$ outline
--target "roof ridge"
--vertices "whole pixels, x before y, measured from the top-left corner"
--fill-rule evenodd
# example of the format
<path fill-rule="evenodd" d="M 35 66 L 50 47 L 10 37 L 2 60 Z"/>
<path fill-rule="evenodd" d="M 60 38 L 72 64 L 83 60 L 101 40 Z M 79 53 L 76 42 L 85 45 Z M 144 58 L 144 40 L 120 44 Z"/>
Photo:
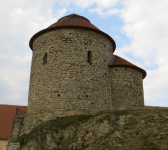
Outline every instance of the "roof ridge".
<path fill-rule="evenodd" d="M 59 19 L 57 22 L 63 19 L 70 18 L 77 18 L 84 19 L 90 23 L 89 19 L 86 18 L 77 14 L 72 14 L 65 16 Z"/>

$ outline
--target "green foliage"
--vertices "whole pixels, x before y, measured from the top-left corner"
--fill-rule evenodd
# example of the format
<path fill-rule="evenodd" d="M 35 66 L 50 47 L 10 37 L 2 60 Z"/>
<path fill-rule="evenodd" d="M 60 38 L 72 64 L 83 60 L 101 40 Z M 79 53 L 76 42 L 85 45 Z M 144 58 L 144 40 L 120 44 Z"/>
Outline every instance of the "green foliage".
<path fill-rule="evenodd" d="M 57 118 L 56 120 L 50 120 L 39 125 L 32 129 L 29 134 L 20 136 L 17 140 L 13 141 L 15 142 L 19 142 L 21 145 L 25 143 L 23 142 L 32 134 L 38 130 L 41 130 L 43 128 L 48 129 L 52 129 L 52 127 L 58 127 L 55 130 L 56 133 L 60 133 L 59 132 L 58 128 L 64 128 L 69 125 L 74 124 L 76 124 L 80 122 L 88 120 L 91 116 L 92 118 L 92 115 L 76 115 L 72 116 L 69 116 Z M 76 129 L 75 131 L 75 135 L 77 133 Z"/>
<path fill-rule="evenodd" d="M 55 132 L 58 133 L 59 133 L 58 127 L 56 130 L 55 128 Z"/>
<path fill-rule="evenodd" d="M 138 130 L 137 130 L 134 132 L 138 135 L 140 131 Z"/>
<path fill-rule="evenodd" d="M 124 126 L 124 129 L 128 129 L 128 126 Z"/>
<path fill-rule="evenodd" d="M 144 134 L 142 135 L 144 139 L 148 138 L 148 135 L 146 134 Z"/>
<path fill-rule="evenodd" d="M 158 150 L 160 149 L 156 146 L 151 146 L 150 145 L 149 150 Z"/>
<path fill-rule="evenodd" d="M 162 117 L 162 114 L 158 114 L 159 117 Z"/>
<path fill-rule="evenodd" d="M 21 146 L 23 143 L 24 145 L 24 141 L 26 137 L 26 135 L 23 135 L 19 137 L 13 142 L 19 142 Z"/>
<path fill-rule="evenodd" d="M 151 141 L 150 140 L 149 145 L 154 146 L 155 144 L 155 143 Z"/>
<path fill-rule="evenodd" d="M 164 118 L 165 121 L 168 121 L 168 118 Z"/>
<path fill-rule="evenodd" d="M 143 144 L 146 146 L 148 145 L 148 141 L 149 140 L 145 139 Z"/>

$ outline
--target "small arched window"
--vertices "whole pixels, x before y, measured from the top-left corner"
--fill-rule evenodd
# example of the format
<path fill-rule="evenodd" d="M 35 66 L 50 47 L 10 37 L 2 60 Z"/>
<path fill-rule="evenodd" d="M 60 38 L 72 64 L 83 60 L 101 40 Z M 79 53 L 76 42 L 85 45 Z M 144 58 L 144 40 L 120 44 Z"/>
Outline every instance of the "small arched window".
<path fill-rule="evenodd" d="M 47 53 L 45 53 L 43 59 L 43 65 L 46 65 L 47 63 Z"/>
<path fill-rule="evenodd" d="M 92 63 L 91 60 L 91 51 L 88 51 L 88 56 L 87 61 L 90 65 Z"/>

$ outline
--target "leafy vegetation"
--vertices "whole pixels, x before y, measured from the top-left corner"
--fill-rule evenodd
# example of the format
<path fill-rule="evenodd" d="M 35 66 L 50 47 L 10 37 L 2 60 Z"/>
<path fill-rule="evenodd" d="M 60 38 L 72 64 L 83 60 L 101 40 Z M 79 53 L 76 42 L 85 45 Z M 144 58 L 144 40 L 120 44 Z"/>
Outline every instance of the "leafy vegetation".
<path fill-rule="evenodd" d="M 36 135 L 38 133 L 44 133 L 48 131 L 54 132 L 55 135 L 60 135 L 66 130 L 71 133 L 66 136 L 59 137 L 59 142 L 55 144 L 58 146 L 52 150 L 63 150 L 68 148 L 72 143 L 76 144 L 78 140 L 78 136 L 85 136 L 83 140 L 85 141 L 93 136 L 93 142 L 90 142 L 91 147 L 99 150 L 100 146 L 103 149 L 116 149 L 114 150 L 122 149 L 127 149 L 138 148 L 142 150 L 157 150 L 161 149 L 161 143 L 165 143 L 168 136 L 168 134 L 163 135 L 159 134 L 167 130 L 166 126 L 168 119 L 168 109 L 164 110 L 164 109 L 155 108 L 157 109 L 148 109 L 126 110 L 109 110 L 101 111 L 92 116 L 93 115 L 83 115 L 67 116 L 58 118 L 54 120 L 51 120 L 44 122 L 36 127 L 27 135 L 18 138 L 17 140 L 21 145 L 27 142 L 26 140 L 34 138 L 32 135 Z M 102 130 L 106 130 L 106 127 L 111 129 L 104 133 L 99 133 L 99 136 L 96 135 L 97 130 L 101 130 L 101 132 L 105 132 Z M 120 147 L 115 147 L 117 144 L 122 146 Z M 83 145 L 84 150 L 86 145 Z"/>

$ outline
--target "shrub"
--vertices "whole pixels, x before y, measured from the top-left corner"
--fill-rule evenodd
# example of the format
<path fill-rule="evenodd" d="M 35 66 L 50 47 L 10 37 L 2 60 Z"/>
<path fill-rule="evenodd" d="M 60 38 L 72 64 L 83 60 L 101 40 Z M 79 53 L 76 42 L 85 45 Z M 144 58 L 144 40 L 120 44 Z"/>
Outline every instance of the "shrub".
<path fill-rule="evenodd" d="M 134 132 L 138 135 L 139 134 L 139 130 L 137 130 Z"/>
<path fill-rule="evenodd" d="M 168 121 L 168 118 L 164 118 L 165 121 Z"/>
<path fill-rule="evenodd" d="M 145 139 L 149 137 L 148 136 L 147 134 L 143 134 L 143 138 Z"/>
<path fill-rule="evenodd" d="M 149 145 L 154 146 L 155 144 L 155 143 L 151 141 L 150 140 Z"/>
<path fill-rule="evenodd" d="M 148 145 L 148 140 L 145 139 L 144 141 L 144 145 Z"/>
<path fill-rule="evenodd" d="M 21 146 L 23 143 L 24 145 L 24 142 L 26 135 L 21 135 L 23 136 L 17 137 L 19 138 L 14 141 L 15 142 L 19 142 Z"/>
<path fill-rule="evenodd" d="M 162 117 L 162 114 L 158 114 L 159 117 Z"/>
<path fill-rule="evenodd" d="M 149 149 L 152 150 L 159 150 L 159 148 L 155 146 L 150 146 Z"/>

